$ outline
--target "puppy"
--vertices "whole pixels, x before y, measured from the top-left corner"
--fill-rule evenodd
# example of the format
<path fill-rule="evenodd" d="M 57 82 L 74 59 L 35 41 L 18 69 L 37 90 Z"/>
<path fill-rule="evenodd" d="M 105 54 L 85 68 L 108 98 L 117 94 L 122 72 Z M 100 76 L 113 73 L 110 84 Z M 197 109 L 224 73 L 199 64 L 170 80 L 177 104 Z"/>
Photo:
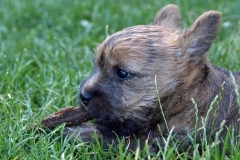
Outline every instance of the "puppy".
<path fill-rule="evenodd" d="M 87 123 L 77 126 L 67 128 L 63 134 L 68 135 L 74 133 L 84 141 L 87 142 L 91 141 L 94 134 L 103 139 L 104 145 L 107 147 L 109 143 L 116 143 L 116 137 L 128 137 L 130 143 L 129 147 L 134 150 L 137 146 L 136 139 L 140 139 L 140 146 L 143 147 L 147 139 L 150 147 L 153 151 L 157 151 L 159 146 L 157 144 L 164 146 L 163 138 L 168 137 L 170 129 L 172 129 L 178 141 L 184 141 L 183 145 L 190 145 L 190 140 L 186 140 L 187 133 L 191 133 L 203 126 L 201 119 L 206 117 L 208 112 L 206 124 L 206 129 L 208 138 L 214 137 L 219 128 L 221 123 L 225 120 L 225 127 L 221 135 L 224 139 L 226 132 L 226 127 L 233 125 L 235 130 L 235 135 L 239 135 L 239 108 L 237 104 L 237 98 L 232 80 L 230 77 L 230 71 L 216 67 L 209 62 L 206 57 L 206 53 L 217 35 L 221 21 L 221 13 L 214 11 L 205 12 L 198 18 L 189 29 L 185 30 L 181 29 L 180 15 L 178 7 L 174 5 L 168 5 L 158 12 L 152 25 L 140 25 L 127 28 L 108 37 L 96 50 L 96 57 L 94 61 L 94 71 L 88 78 L 83 81 L 80 87 L 80 105 L 86 109 L 90 116 L 97 120 L 93 123 Z M 233 72 L 237 85 L 240 86 L 240 73 Z M 210 110 L 211 103 L 217 95 L 219 95 L 218 102 L 213 104 Z M 201 130 L 197 134 L 197 140 L 200 144 L 202 132 Z M 196 102 L 197 106 L 195 109 L 192 99 Z"/>

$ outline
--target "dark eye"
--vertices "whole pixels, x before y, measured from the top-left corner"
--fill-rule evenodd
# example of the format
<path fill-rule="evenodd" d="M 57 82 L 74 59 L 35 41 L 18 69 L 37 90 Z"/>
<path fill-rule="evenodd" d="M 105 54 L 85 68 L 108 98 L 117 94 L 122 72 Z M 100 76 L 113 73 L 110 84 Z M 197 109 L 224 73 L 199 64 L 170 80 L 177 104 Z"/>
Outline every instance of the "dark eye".
<path fill-rule="evenodd" d="M 120 79 L 124 79 L 124 80 L 128 78 L 131 74 L 121 69 L 118 69 L 117 71 L 117 75 Z"/>

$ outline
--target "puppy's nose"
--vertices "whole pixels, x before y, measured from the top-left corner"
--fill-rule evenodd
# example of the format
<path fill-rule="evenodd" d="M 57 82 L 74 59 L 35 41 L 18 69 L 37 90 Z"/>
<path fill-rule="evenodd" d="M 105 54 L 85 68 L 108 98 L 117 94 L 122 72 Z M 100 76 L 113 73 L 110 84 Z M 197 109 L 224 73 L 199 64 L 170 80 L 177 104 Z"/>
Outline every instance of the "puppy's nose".
<path fill-rule="evenodd" d="M 80 93 L 80 95 L 81 101 L 86 105 L 84 106 L 88 106 L 91 100 L 91 95 L 90 94 L 86 92 L 87 93 Z"/>

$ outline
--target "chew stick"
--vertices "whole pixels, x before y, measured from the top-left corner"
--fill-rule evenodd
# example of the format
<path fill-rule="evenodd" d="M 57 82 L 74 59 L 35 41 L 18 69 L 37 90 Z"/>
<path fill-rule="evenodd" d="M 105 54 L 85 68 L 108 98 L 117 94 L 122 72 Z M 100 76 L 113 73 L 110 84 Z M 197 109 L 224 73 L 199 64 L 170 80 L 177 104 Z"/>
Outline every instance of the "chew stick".
<path fill-rule="evenodd" d="M 68 108 L 64 108 L 59 111 L 48 116 L 42 121 L 42 124 L 46 127 L 50 129 L 54 129 L 57 126 L 63 123 L 66 123 L 66 126 L 69 126 L 78 125 L 84 122 L 86 122 L 92 119 L 85 108 L 83 107 L 66 107 Z"/>

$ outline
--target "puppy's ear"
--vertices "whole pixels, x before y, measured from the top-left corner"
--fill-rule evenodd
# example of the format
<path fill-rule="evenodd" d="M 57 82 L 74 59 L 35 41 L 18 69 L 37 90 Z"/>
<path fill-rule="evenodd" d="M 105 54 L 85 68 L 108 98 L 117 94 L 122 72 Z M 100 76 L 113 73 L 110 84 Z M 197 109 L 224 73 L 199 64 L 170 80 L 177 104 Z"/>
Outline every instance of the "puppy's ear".
<path fill-rule="evenodd" d="M 156 16 L 154 21 L 154 25 L 157 25 L 162 26 L 168 28 L 177 29 L 181 28 L 181 24 L 180 19 L 181 19 L 179 10 L 178 6 L 171 4 L 168 5 L 163 8 L 163 9 L 158 12 Z"/>
<path fill-rule="evenodd" d="M 212 11 L 208 11 L 210 12 L 206 12 L 199 17 L 190 28 L 189 30 L 185 32 L 183 36 L 181 38 L 180 43 L 183 43 L 184 50 L 188 53 L 187 54 L 191 56 L 191 57 L 195 55 L 200 56 L 205 54 L 209 49 L 219 30 L 221 21 L 221 14 L 220 12 Z"/>

